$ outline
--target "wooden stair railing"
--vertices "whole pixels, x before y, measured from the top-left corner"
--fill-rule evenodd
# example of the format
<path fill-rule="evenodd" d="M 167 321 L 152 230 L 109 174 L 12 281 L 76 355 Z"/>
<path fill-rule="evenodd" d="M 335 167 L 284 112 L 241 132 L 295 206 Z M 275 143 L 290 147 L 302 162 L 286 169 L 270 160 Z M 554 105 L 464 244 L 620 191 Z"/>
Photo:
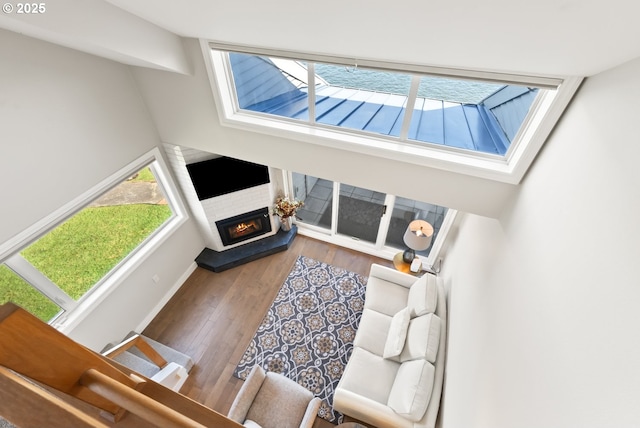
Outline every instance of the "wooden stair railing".
<path fill-rule="evenodd" d="M 19 426 L 30 427 L 65 428 L 71 427 L 78 428 L 109 428 L 106 423 L 78 409 L 61 398 L 54 395 L 50 392 L 4 367 L 0 366 L 0 414 L 7 420 Z"/>
<path fill-rule="evenodd" d="M 127 411 L 156 426 L 169 427 L 204 427 L 241 428 L 241 425 L 229 419 L 225 416 L 157 383 L 136 374 L 79 344 L 12 303 L 0 305 L 0 380 L 10 386 L 51 405 L 49 410 L 57 409 L 79 419 L 85 418 L 88 424 L 79 426 L 116 426 Z M 94 419 L 95 423 L 79 409 L 77 414 L 68 407 L 75 407 L 72 400 L 64 400 L 64 393 L 111 414 L 115 425 L 105 424 Z M 29 382 L 15 375 L 12 371 L 63 394 L 54 395 L 38 392 L 36 388 L 28 388 Z M 28 414 L 31 408 L 26 404 L 21 411 Z M 20 416 L 20 412 L 13 410 L 14 417 Z M 61 400 L 67 402 L 64 406 L 58 404 Z"/>

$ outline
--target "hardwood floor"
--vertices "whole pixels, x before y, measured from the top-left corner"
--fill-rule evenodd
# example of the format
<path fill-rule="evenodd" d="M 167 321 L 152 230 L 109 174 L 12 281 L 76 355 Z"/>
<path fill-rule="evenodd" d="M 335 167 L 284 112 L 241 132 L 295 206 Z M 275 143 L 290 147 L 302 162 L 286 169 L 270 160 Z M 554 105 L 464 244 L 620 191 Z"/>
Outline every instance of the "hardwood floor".
<path fill-rule="evenodd" d="M 288 250 L 252 262 L 220 273 L 216 273 L 200 268 L 196 270 L 144 331 L 144 334 L 191 356 L 195 360 L 195 365 L 181 392 L 187 396 L 225 415 L 243 382 L 233 376 L 233 372 L 259 325 L 292 267 L 299 254 L 367 276 L 372 262 L 392 266 L 392 262 L 302 236 L 298 235 Z M 318 419 L 314 427 L 332 427 L 328 422 Z"/>

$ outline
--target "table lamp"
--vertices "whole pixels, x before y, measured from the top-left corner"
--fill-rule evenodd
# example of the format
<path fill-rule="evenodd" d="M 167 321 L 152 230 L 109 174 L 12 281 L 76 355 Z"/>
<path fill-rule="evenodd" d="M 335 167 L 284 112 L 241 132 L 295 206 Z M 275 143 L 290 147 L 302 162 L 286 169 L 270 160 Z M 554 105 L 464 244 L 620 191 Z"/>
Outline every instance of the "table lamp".
<path fill-rule="evenodd" d="M 430 247 L 434 231 L 433 226 L 429 223 L 423 220 L 413 220 L 408 226 L 405 232 L 403 239 L 408 248 L 403 254 L 403 262 L 410 263 L 415 259 L 415 251 L 420 251 L 425 250 Z"/>

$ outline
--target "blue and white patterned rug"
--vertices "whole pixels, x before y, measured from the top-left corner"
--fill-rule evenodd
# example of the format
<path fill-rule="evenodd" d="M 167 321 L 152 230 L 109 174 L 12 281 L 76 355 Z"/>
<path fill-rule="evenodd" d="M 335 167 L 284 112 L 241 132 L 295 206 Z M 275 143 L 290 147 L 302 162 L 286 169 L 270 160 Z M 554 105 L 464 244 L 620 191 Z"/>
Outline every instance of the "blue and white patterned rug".
<path fill-rule="evenodd" d="M 265 370 L 279 373 L 296 381 L 323 400 L 318 416 L 335 424 L 342 420 L 342 415 L 332 409 L 333 394 L 353 349 L 353 340 L 362 315 L 367 278 L 355 273 L 300 255 L 233 374 L 240 379 L 245 379 L 254 365 L 259 363 Z"/>

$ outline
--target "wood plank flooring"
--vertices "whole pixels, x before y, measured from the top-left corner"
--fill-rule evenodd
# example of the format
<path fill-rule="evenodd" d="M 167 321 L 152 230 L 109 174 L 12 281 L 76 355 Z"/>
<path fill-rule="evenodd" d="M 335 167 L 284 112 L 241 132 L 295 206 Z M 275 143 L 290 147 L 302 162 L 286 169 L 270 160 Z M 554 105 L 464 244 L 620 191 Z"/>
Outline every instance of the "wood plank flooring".
<path fill-rule="evenodd" d="M 233 372 L 240 359 L 298 256 L 302 255 L 367 276 L 372 262 L 392 266 L 392 262 L 303 236 L 299 234 L 287 251 L 281 252 L 223 272 L 216 273 L 200 268 L 196 270 L 144 331 L 145 335 L 191 356 L 196 363 L 181 393 L 225 415 L 243 382 L 233 376 Z M 314 427 L 333 427 L 329 423 L 318 418 Z"/>

